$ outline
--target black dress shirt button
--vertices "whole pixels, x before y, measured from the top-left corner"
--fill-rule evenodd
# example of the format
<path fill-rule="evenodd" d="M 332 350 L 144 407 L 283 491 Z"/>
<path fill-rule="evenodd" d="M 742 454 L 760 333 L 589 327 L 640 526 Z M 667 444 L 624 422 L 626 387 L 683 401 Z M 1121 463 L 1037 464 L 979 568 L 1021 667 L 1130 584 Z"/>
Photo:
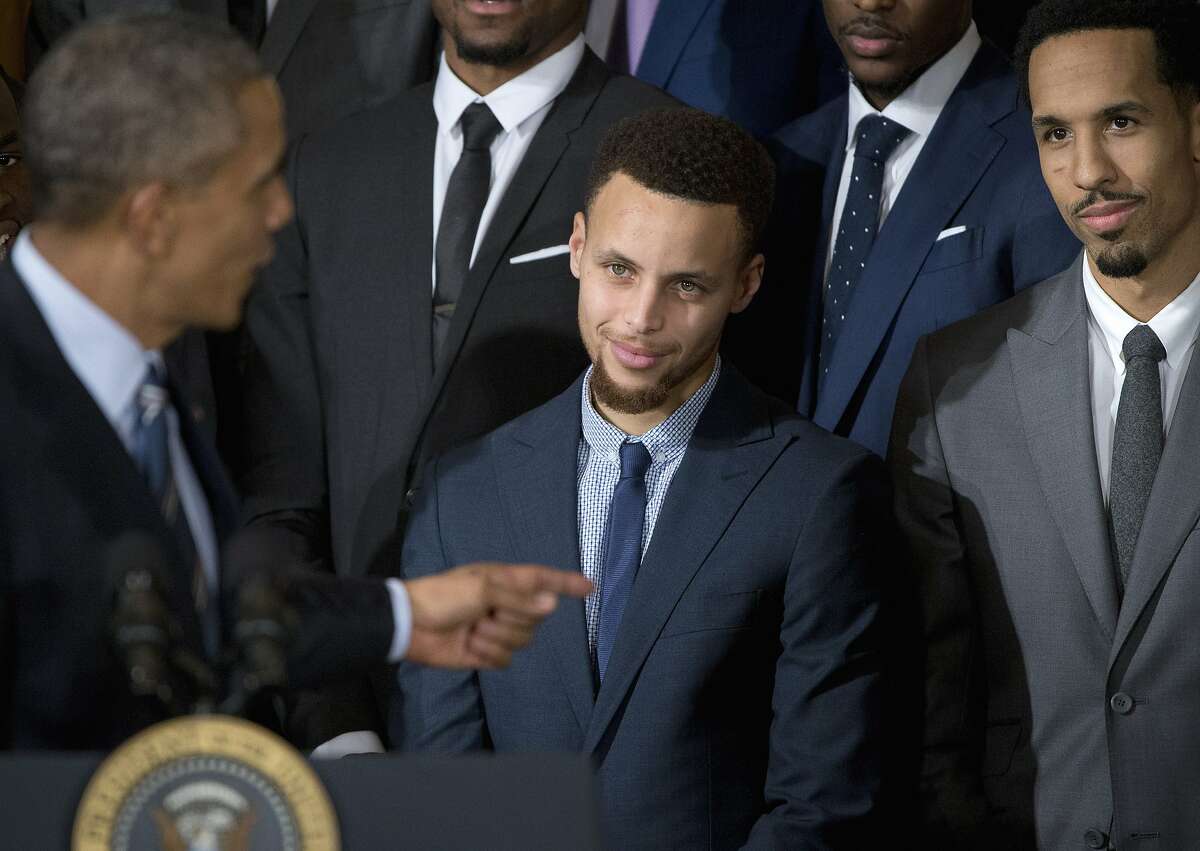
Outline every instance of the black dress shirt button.
<path fill-rule="evenodd" d="M 1092 849 L 1103 849 L 1107 848 L 1108 838 L 1104 831 L 1093 828 L 1085 831 L 1084 836 L 1084 841 L 1087 848 Z"/>
<path fill-rule="evenodd" d="M 1117 713 L 1123 715 L 1128 715 L 1133 711 L 1135 702 L 1131 696 L 1123 692 L 1118 692 L 1111 697 L 1110 702 L 1111 708 Z"/>

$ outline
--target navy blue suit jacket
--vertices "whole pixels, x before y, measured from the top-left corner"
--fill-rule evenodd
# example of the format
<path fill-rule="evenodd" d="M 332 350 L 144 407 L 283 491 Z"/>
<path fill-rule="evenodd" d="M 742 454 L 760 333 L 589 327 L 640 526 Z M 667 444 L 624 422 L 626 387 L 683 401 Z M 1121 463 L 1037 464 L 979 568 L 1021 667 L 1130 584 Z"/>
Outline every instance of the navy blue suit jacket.
<path fill-rule="evenodd" d="M 453 673 L 413 667 L 402 671 L 393 717 L 410 747 L 440 751 L 580 751 L 592 755 L 597 766 L 609 845 L 615 848 L 859 848 L 877 804 L 880 781 L 880 586 L 890 527 L 887 487 L 878 461 L 857 446 L 824 433 L 756 390 L 727 365 L 673 480 L 628 602 L 605 680 L 595 691 L 582 600 L 563 601 L 506 671 Z M 576 507 L 581 381 L 560 396 L 432 465 L 406 537 L 403 561 L 411 576 L 477 560 L 536 562 L 579 571 Z"/>
<path fill-rule="evenodd" d="M 109 648 L 113 590 L 109 585 L 104 563 L 105 548 L 125 531 L 142 530 L 156 538 L 168 556 L 177 545 L 136 465 L 108 420 L 65 360 L 35 304 L 9 261 L 0 267 L 0 408 L 4 413 L 0 427 L 0 749 L 104 750 L 112 747 L 150 721 L 131 704 L 125 684 L 126 674 Z M 206 495 L 218 540 L 225 540 L 237 527 L 237 510 L 233 492 L 214 452 L 186 412 L 191 409 L 173 392 L 183 443 Z M 188 589 L 172 583 L 170 573 L 165 577 L 167 602 L 188 644 L 202 654 L 201 632 Z"/>
<path fill-rule="evenodd" d="M 795 301 L 801 313 L 798 330 L 793 312 L 787 338 L 796 344 L 777 353 L 775 369 L 793 375 L 799 370 L 798 410 L 826 429 L 844 435 L 882 455 L 886 449 L 898 388 L 919 337 L 972 314 L 1070 266 L 1080 245 L 1064 224 L 1042 180 L 1028 109 L 1019 103 L 1016 80 L 1004 56 L 985 42 L 946 105 L 878 235 L 849 308 L 847 318 L 823 381 L 817 379 L 825 261 L 846 144 L 849 99 L 845 95 L 781 131 L 775 146 L 782 187 L 775 212 L 778 222 L 811 219 L 813 172 L 823 173 L 821 231 L 812 252 L 812 275 Z M 775 278 L 764 284 L 765 308 L 794 282 Z M 963 226 L 964 232 L 938 240 L 942 231 Z M 784 388 L 769 386 L 776 393 L 797 393 L 783 381 Z M 787 191 L 789 181 L 801 190 Z"/>
<path fill-rule="evenodd" d="M 758 136 L 767 136 L 788 122 L 815 109 L 844 89 L 846 78 L 840 54 L 828 31 L 819 0 L 660 0 L 635 76 L 664 90 L 685 103 L 730 118 Z"/>

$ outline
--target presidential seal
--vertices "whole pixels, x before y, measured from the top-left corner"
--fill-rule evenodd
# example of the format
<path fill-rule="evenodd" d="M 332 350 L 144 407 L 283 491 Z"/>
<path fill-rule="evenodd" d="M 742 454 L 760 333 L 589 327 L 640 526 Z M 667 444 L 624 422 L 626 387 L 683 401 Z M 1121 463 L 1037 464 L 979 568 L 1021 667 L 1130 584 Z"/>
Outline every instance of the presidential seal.
<path fill-rule="evenodd" d="M 310 765 L 295 749 L 273 733 L 244 720 L 223 716 L 190 716 L 154 725 L 126 742 L 103 763 L 88 784 L 77 812 L 71 844 L 73 851 L 140 851 L 147 848 L 168 851 L 249 851 L 253 849 L 278 849 L 282 851 L 338 851 L 341 842 L 331 801 Z"/>

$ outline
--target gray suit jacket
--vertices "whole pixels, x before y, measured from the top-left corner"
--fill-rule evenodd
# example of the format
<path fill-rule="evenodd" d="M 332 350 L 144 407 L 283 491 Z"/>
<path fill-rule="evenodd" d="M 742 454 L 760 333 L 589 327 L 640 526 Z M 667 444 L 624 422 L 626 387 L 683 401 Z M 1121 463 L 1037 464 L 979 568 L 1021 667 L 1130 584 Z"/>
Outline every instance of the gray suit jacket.
<path fill-rule="evenodd" d="M 265 69 L 277 77 L 287 105 L 288 138 L 326 126 L 348 115 L 374 105 L 433 77 L 435 63 L 436 29 L 428 0 L 280 0 L 259 50 Z M 227 0 L 33 0 L 30 31 L 30 52 L 34 60 L 73 26 L 105 14 L 138 10 L 161 11 L 181 10 L 227 20 Z"/>
<path fill-rule="evenodd" d="M 1082 256 L 1070 269 L 989 310 L 921 340 L 900 393 L 890 453 L 900 522 L 914 552 L 924 603 L 927 650 L 924 785 L 931 828 L 954 836 L 959 847 L 1102 847 L 1105 833 L 1120 850 L 1200 848 L 1200 601 L 1200 536 L 1194 535 L 1200 515 L 1200 364 L 1187 373 L 1143 525 L 1124 600 L 1118 602 L 1096 460 L 1090 397 L 1087 313 L 1081 280 Z"/>

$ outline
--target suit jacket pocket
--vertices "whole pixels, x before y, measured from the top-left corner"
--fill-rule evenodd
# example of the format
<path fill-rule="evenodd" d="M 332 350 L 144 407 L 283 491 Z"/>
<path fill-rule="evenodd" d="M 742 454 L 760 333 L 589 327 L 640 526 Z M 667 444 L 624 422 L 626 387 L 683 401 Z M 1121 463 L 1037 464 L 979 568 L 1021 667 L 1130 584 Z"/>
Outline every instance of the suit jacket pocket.
<path fill-rule="evenodd" d="M 728 592 L 702 592 L 682 600 L 665 626 L 660 637 L 664 638 L 704 631 L 746 628 L 753 625 L 763 593 L 760 588 L 748 591 Z"/>
<path fill-rule="evenodd" d="M 976 260 L 982 255 L 984 242 L 984 226 L 969 227 L 961 232 L 947 237 L 936 242 L 930 251 L 921 269 L 921 274 L 949 268 Z"/>
<path fill-rule="evenodd" d="M 1023 726 L 1020 719 L 989 723 L 986 729 L 984 752 L 981 773 L 983 777 L 995 777 L 1005 775 L 1011 766 L 1020 739 Z"/>

